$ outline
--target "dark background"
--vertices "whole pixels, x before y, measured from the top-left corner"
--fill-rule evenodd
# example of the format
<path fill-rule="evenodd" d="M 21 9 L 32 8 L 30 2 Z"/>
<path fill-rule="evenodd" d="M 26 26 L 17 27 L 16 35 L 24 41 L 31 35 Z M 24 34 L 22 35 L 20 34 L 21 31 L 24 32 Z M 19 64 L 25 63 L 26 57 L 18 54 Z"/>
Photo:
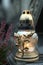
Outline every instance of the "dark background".
<path fill-rule="evenodd" d="M 41 13 L 38 20 L 36 27 L 36 31 L 41 34 L 43 34 L 43 9 L 42 7 Z"/>

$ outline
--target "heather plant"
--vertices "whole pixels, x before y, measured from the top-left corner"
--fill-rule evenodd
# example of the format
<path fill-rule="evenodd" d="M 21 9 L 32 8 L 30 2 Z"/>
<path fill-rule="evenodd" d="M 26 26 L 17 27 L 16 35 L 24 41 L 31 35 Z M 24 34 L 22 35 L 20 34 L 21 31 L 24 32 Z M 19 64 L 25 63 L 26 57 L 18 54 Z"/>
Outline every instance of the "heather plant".
<path fill-rule="evenodd" d="M 0 65 L 6 64 L 6 58 L 7 58 L 7 54 L 9 50 L 10 49 L 8 41 L 9 41 L 12 32 L 12 24 L 10 24 L 9 28 L 8 28 L 7 33 L 5 34 L 5 31 L 4 31 L 6 26 L 6 24 L 5 21 L 1 22 L 1 27 L 0 27 Z M 4 40 L 3 40 L 4 35 L 5 35 L 5 37 Z M 3 33 L 4 32 L 4 33 Z"/>

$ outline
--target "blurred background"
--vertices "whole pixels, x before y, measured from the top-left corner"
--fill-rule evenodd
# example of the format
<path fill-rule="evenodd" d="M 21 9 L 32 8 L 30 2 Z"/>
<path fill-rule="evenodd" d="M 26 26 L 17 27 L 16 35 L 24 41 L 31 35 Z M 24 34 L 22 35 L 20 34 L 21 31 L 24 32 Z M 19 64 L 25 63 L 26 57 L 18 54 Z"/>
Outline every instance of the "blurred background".
<path fill-rule="evenodd" d="M 0 20 L 4 18 L 8 23 L 11 22 L 13 22 L 14 20 L 14 23 L 16 18 L 16 20 L 19 19 L 19 16 L 23 10 L 28 10 L 29 9 L 32 13 L 34 20 L 36 26 L 36 24 L 39 18 L 39 15 L 43 13 L 41 13 L 43 10 L 43 0 L 0 0 Z M 42 18 L 42 17 L 41 16 L 41 18 Z"/>
<path fill-rule="evenodd" d="M 38 31 L 41 32 L 43 31 L 42 29 L 41 31 L 42 28 L 41 27 L 43 26 L 42 22 L 43 20 L 43 16 L 42 18 L 43 14 L 43 0 L 0 0 L 0 22 L 4 19 L 5 19 L 7 23 L 12 23 L 10 22 L 14 23 L 14 27 L 15 27 L 15 24 L 19 22 L 19 18 L 23 10 L 30 10 L 33 16 L 35 27 L 36 28 L 38 29 L 36 29 L 38 33 Z M 40 27 L 40 31 L 39 29 Z M 15 30 L 16 29 L 14 29 L 14 30 Z"/>
<path fill-rule="evenodd" d="M 23 10 L 30 10 L 33 16 L 35 27 L 35 29 L 39 37 L 39 41 L 38 46 L 40 47 L 39 50 L 40 53 L 43 53 L 43 51 L 41 51 L 43 48 L 43 0 L 0 0 L 0 22 L 2 22 L 2 20 L 5 20 L 7 24 L 13 23 L 14 24 L 13 27 L 13 31 L 12 35 L 13 35 L 14 31 L 15 31 L 19 30 L 17 29 L 17 25 L 19 22 L 19 18 Z M 14 40 L 12 36 L 11 38 L 10 40 L 14 43 Z M 10 57 L 9 56 L 9 58 L 10 58 Z"/>

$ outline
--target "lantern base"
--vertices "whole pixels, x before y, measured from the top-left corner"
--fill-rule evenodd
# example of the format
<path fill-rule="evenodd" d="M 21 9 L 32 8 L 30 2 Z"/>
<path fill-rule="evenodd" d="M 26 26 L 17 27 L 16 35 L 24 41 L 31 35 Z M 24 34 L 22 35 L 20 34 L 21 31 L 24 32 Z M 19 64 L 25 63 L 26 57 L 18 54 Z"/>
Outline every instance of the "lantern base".
<path fill-rule="evenodd" d="M 18 52 L 16 53 L 15 60 L 22 61 L 31 62 L 35 61 L 39 59 L 39 55 L 37 51 L 36 50 L 33 52 L 26 52 L 22 53 Z"/>

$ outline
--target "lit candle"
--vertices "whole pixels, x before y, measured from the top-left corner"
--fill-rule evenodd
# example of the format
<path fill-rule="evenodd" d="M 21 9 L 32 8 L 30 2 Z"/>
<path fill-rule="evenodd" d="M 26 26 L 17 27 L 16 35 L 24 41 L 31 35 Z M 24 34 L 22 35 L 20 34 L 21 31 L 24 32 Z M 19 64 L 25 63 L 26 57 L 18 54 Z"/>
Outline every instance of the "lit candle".
<path fill-rule="evenodd" d="M 35 48 L 33 44 L 31 42 L 25 41 L 24 44 L 24 49 L 27 48 L 29 52 L 33 52 Z"/>

